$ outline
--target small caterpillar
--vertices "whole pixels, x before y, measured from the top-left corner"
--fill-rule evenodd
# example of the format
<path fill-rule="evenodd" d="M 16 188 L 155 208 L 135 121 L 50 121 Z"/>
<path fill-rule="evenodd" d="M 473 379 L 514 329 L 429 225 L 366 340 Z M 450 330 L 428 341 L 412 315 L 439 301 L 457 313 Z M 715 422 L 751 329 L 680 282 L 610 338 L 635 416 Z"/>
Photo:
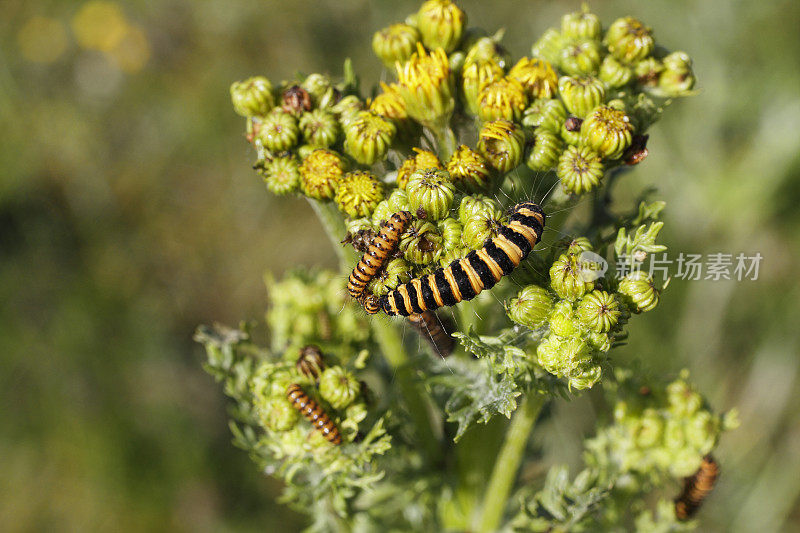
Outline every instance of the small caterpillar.
<path fill-rule="evenodd" d="M 452 352 L 455 341 L 445 329 L 439 317 L 432 311 L 425 311 L 421 313 L 409 315 L 408 319 L 412 326 L 429 342 L 435 353 L 442 357 L 448 357 Z"/>
<path fill-rule="evenodd" d="M 307 345 L 300 350 L 300 355 L 297 360 L 295 365 L 298 371 L 306 376 L 315 380 L 319 380 L 319 375 L 325 367 L 322 358 L 321 350 L 316 345 Z"/>
<path fill-rule="evenodd" d="M 365 310 L 380 308 L 388 315 L 398 315 L 407 316 L 472 299 L 483 290 L 491 289 L 504 275 L 509 274 L 531 251 L 540 240 L 545 223 L 545 214 L 538 205 L 531 203 L 521 203 L 514 206 L 508 225 L 500 226 L 497 237 L 488 239 L 481 249 L 469 253 L 465 258 L 453 261 L 449 266 L 404 284 L 373 302 L 365 302 Z"/>
<path fill-rule="evenodd" d="M 385 225 L 381 227 L 379 234 L 373 239 L 368 248 L 350 275 L 348 282 L 348 292 L 355 300 L 361 300 L 367 286 L 386 261 L 388 256 L 397 245 L 400 236 L 411 219 L 411 214 L 407 211 L 401 211 L 392 215 Z"/>
<path fill-rule="evenodd" d="M 322 433 L 326 440 L 335 445 L 341 444 L 342 438 L 338 428 L 327 414 L 318 403 L 309 397 L 298 384 L 291 384 L 287 390 L 287 397 L 292 404 L 312 425 L 316 429 Z"/>
<path fill-rule="evenodd" d="M 686 520 L 692 517 L 700 507 L 708 495 L 713 489 L 720 472 L 719 465 L 711 455 L 704 456 L 704 458 L 697 472 L 693 475 L 686 478 L 683 490 L 675 501 L 675 509 L 676 517 L 680 520 Z"/>

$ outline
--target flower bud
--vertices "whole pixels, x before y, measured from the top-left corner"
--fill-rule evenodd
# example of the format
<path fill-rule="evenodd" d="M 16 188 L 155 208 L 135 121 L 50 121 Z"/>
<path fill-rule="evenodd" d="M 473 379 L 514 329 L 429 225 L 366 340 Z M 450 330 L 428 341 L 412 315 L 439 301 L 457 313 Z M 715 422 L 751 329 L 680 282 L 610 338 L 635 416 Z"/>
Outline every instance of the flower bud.
<path fill-rule="evenodd" d="M 326 75 L 319 73 L 312 73 L 307 76 L 301 84 L 301 87 L 306 90 L 311 97 L 313 102 L 319 107 L 324 107 L 319 104 L 328 97 L 328 94 L 333 88 L 330 78 Z"/>
<path fill-rule="evenodd" d="M 390 120 L 397 126 L 399 134 L 405 138 L 411 138 L 418 134 L 418 126 L 408 116 L 404 102 L 398 90 L 397 84 L 387 85 L 381 81 L 382 92 L 375 97 L 369 104 L 369 111 Z"/>
<path fill-rule="evenodd" d="M 359 163 L 365 165 L 370 165 L 384 158 L 395 136 L 396 128 L 391 121 L 367 111 L 363 111 L 358 113 L 352 121 L 345 126 L 345 152 L 352 157 Z"/>
<path fill-rule="evenodd" d="M 501 205 L 495 200 L 484 195 L 478 194 L 462 197 L 458 210 L 458 220 L 463 226 L 472 218 L 480 213 L 490 213 L 494 218 L 501 219 L 503 212 Z"/>
<path fill-rule="evenodd" d="M 476 250 L 482 247 L 488 238 L 493 238 L 497 236 L 501 225 L 505 224 L 507 220 L 505 214 L 499 211 L 486 211 L 479 211 L 471 216 L 466 222 L 463 227 L 462 236 L 462 242 L 466 248 Z"/>
<path fill-rule="evenodd" d="M 661 61 L 653 57 L 649 57 L 636 63 L 633 67 L 634 76 L 636 77 L 637 84 L 644 87 L 654 87 L 658 84 L 659 78 L 664 69 L 664 67 Z"/>
<path fill-rule="evenodd" d="M 349 405 L 358 397 L 360 389 L 360 383 L 352 374 L 340 366 L 333 366 L 324 370 L 319 381 L 319 388 L 320 396 L 326 401 L 335 409 L 343 409 Z"/>
<path fill-rule="evenodd" d="M 479 61 L 470 61 L 466 62 L 462 69 L 461 78 L 462 99 L 468 112 L 473 115 L 478 115 L 480 107 L 479 100 L 479 96 L 483 88 L 495 81 L 503 78 L 505 72 L 494 59 Z"/>
<path fill-rule="evenodd" d="M 339 130 L 339 122 L 333 114 L 323 109 L 315 109 L 302 115 L 299 121 L 299 126 L 302 133 L 308 144 L 315 147 L 326 148 L 334 144 L 338 138 Z"/>
<path fill-rule="evenodd" d="M 605 57 L 600 66 L 598 77 L 602 81 L 610 88 L 620 88 L 628 84 L 633 77 L 633 72 L 631 68 L 623 64 L 610 55 Z"/>
<path fill-rule="evenodd" d="M 601 47 L 598 41 L 590 39 L 578 39 L 580 40 L 569 41 L 561 50 L 559 54 L 559 65 L 562 71 L 567 74 L 572 76 L 591 75 L 597 73 L 602 60 Z"/>
<path fill-rule="evenodd" d="M 456 219 L 448 217 L 438 223 L 437 226 L 438 232 L 442 235 L 443 241 L 442 241 L 444 249 L 452 249 L 461 248 L 462 236 L 462 226 Z"/>
<path fill-rule="evenodd" d="M 557 174 L 565 191 L 572 194 L 581 194 L 592 190 L 599 184 L 604 174 L 602 160 L 600 156 L 587 147 L 568 146 L 559 159 L 557 170 Z"/>
<path fill-rule="evenodd" d="M 621 314 L 619 307 L 619 303 L 614 296 L 604 291 L 595 290 L 583 297 L 578 304 L 576 311 L 580 323 L 591 330 L 601 333 L 607 332 L 615 327 Z"/>
<path fill-rule="evenodd" d="M 570 377 L 574 376 L 578 378 L 592 378 L 594 373 L 590 371 L 589 376 L 583 374 L 591 368 L 592 352 L 588 345 L 576 337 L 563 338 L 553 335 L 548 335 L 540 344 L 537 349 L 538 362 L 544 369 L 558 377 Z M 588 386 L 594 385 L 595 378 Z M 599 374 L 595 377 L 599 380 Z"/>
<path fill-rule="evenodd" d="M 303 113 L 311 110 L 312 106 L 311 96 L 306 89 L 298 85 L 292 85 L 283 92 L 282 99 L 282 107 L 285 112 L 291 114 L 296 117 L 298 117 Z"/>
<path fill-rule="evenodd" d="M 416 170 L 409 178 L 406 188 L 409 203 L 412 213 L 418 212 L 420 210 L 424 211 L 426 219 L 432 221 L 440 220 L 448 216 L 454 198 L 455 188 L 447 171 L 434 168 Z"/>
<path fill-rule="evenodd" d="M 300 167 L 301 186 L 304 194 L 309 197 L 319 200 L 331 200 L 334 196 L 339 183 L 344 174 L 345 168 L 344 162 L 337 152 L 325 149 L 316 149 L 304 159 Z"/>
<path fill-rule="evenodd" d="M 693 88 L 696 80 L 692 68 L 692 59 L 684 52 L 680 51 L 676 51 L 664 57 L 663 62 L 664 70 L 660 75 L 658 82 L 660 89 L 670 96 L 679 96 L 684 95 Z"/>
<path fill-rule="evenodd" d="M 395 258 L 390 260 L 375 278 L 369 287 L 371 293 L 377 296 L 381 296 L 396 288 L 400 284 L 405 283 L 411 280 L 413 276 L 412 265 L 403 258 Z"/>
<path fill-rule="evenodd" d="M 265 77 L 261 76 L 256 76 L 243 81 L 234 82 L 230 88 L 230 92 L 233 105 L 235 112 L 240 115 L 245 117 L 252 116 L 265 116 L 274 106 L 274 100 L 272 92 L 273 88 L 269 80 Z"/>
<path fill-rule="evenodd" d="M 604 102 L 605 96 L 605 88 L 603 82 L 593 77 L 574 77 L 564 76 L 559 79 L 559 91 L 565 107 L 572 114 L 580 118 L 583 118 L 593 109 Z"/>
<path fill-rule="evenodd" d="M 403 163 L 398 171 L 397 181 L 398 185 L 401 189 L 406 189 L 408 181 L 412 174 L 420 170 L 435 169 L 444 171 L 444 167 L 437 157 L 433 152 L 414 147 L 413 150 L 416 155 L 407 159 Z"/>
<path fill-rule="evenodd" d="M 271 192 L 277 195 L 286 195 L 297 191 L 300 186 L 300 176 L 298 164 L 294 156 L 289 155 L 284 157 L 277 157 L 267 164 L 264 170 L 264 179 L 268 189 Z"/>
<path fill-rule="evenodd" d="M 504 34 L 504 30 L 500 30 L 491 36 L 477 36 L 483 30 L 476 30 L 473 35 L 469 35 L 475 28 L 468 30 L 463 49 L 467 50 L 464 62 L 464 65 L 475 62 L 482 63 L 488 61 L 496 63 L 501 69 L 505 69 L 510 61 L 510 55 L 507 49 L 500 44 Z"/>
<path fill-rule="evenodd" d="M 565 300 L 561 300 L 556 303 L 549 319 L 549 325 L 550 331 L 554 334 L 564 338 L 569 337 L 578 336 L 580 332 L 578 328 L 577 321 L 575 317 L 572 302 Z"/>
<path fill-rule="evenodd" d="M 641 418 L 636 425 L 634 431 L 634 435 L 636 446 L 643 448 L 649 448 L 654 447 L 660 444 L 664 434 L 665 425 L 663 419 L 655 409 L 649 408 L 643 411 Z"/>
<path fill-rule="evenodd" d="M 508 73 L 508 77 L 520 81 L 531 99 L 549 99 L 554 97 L 557 91 L 558 78 L 552 65 L 544 59 L 522 57 Z"/>
<path fill-rule="evenodd" d="M 630 64 L 643 59 L 650 55 L 655 45 L 651 29 L 645 26 L 635 18 L 629 16 L 618 19 L 611 24 L 606 33 L 604 41 L 612 55 L 624 63 Z"/>
<path fill-rule="evenodd" d="M 519 119 L 527 104 L 527 94 L 522 84 L 517 79 L 502 77 L 484 86 L 478 94 L 478 116 L 484 121 L 503 119 L 511 121 Z"/>
<path fill-rule="evenodd" d="M 605 333 L 600 333 L 590 330 L 585 334 L 585 339 L 591 348 L 598 352 L 605 353 L 609 351 L 612 345 L 612 339 L 610 335 Z"/>
<path fill-rule="evenodd" d="M 460 145 L 453 154 L 447 164 L 447 169 L 454 184 L 459 190 L 472 192 L 485 191 L 489 189 L 492 183 L 492 174 L 488 163 L 482 156 L 465 145 Z"/>
<path fill-rule="evenodd" d="M 512 122 L 500 119 L 485 123 L 479 133 L 478 150 L 493 167 L 503 173 L 510 171 L 520 165 L 524 152 L 525 136 L 521 128 Z"/>
<path fill-rule="evenodd" d="M 461 40 L 466 23 L 466 13 L 450 0 L 428 0 L 422 5 L 417 13 L 417 26 L 422 37 L 422 41 L 427 48 L 432 49 L 440 48 L 449 53 L 457 47 Z"/>
<path fill-rule="evenodd" d="M 703 405 L 703 399 L 701 395 L 695 391 L 693 386 L 685 380 L 689 376 L 685 369 L 679 378 L 667 385 L 666 389 L 669 406 L 670 411 L 679 417 L 685 417 L 693 415 L 701 409 Z"/>
<path fill-rule="evenodd" d="M 625 278 L 619 284 L 619 293 L 623 295 L 631 310 L 636 313 L 647 311 L 654 309 L 658 303 L 659 299 L 659 291 L 655 287 L 653 279 L 646 273 L 640 271 L 636 271 L 627 274 Z"/>
<path fill-rule="evenodd" d="M 428 265 L 437 261 L 443 250 L 443 237 L 439 232 L 437 226 L 430 222 L 423 220 L 415 220 L 403 234 L 399 244 L 399 248 L 406 260 L 419 265 Z"/>
<path fill-rule="evenodd" d="M 398 83 L 398 89 L 406 104 L 406 108 L 409 116 L 423 125 L 437 130 L 447 123 L 453 111 L 455 104 L 449 63 L 446 55 L 440 47 L 429 53 L 418 43 L 417 50 L 405 64 L 396 64 Z"/>
<path fill-rule="evenodd" d="M 275 108 L 265 116 L 257 135 L 258 139 L 267 150 L 275 153 L 289 150 L 296 145 L 299 138 L 299 131 L 296 119 L 290 114 L 285 112 L 279 108 Z"/>
<path fill-rule="evenodd" d="M 594 283 L 589 281 L 585 281 L 582 275 L 581 266 L 577 257 L 572 255 L 562 254 L 553 264 L 549 271 L 551 284 L 551 287 L 560 298 L 572 301 L 579 299 L 593 288 Z"/>
<path fill-rule="evenodd" d="M 594 248 L 588 238 L 584 237 L 574 237 L 576 238 L 567 239 L 558 243 L 558 248 L 565 251 L 565 253 L 578 256 L 585 251 L 594 251 Z"/>
<path fill-rule="evenodd" d="M 291 430 L 297 423 L 299 419 L 299 413 L 285 397 L 280 396 L 268 398 L 261 404 L 257 407 L 257 411 L 261 425 L 270 430 L 278 432 L 285 432 Z"/>
<path fill-rule="evenodd" d="M 590 388 L 600 380 L 602 373 L 602 366 L 595 364 L 584 364 L 568 378 L 568 385 L 570 389 L 583 390 Z"/>
<path fill-rule="evenodd" d="M 602 32 L 602 28 L 601 23 L 598 17 L 588 11 L 588 6 L 584 5 L 583 11 L 569 13 L 564 15 L 561 20 L 561 34 L 568 39 L 578 39 L 582 38 L 589 39 L 599 39 Z"/>
<path fill-rule="evenodd" d="M 371 215 L 377 205 L 383 198 L 383 187 L 381 182 L 371 173 L 363 171 L 355 171 L 346 174 L 340 181 L 336 193 L 335 199 L 338 209 L 352 218 L 367 217 Z"/>
<path fill-rule="evenodd" d="M 555 168 L 559 161 L 559 158 L 563 149 L 563 143 L 559 137 L 554 133 L 545 129 L 541 130 L 537 129 L 533 137 L 533 145 L 530 150 L 526 163 L 531 170 L 538 171 L 547 171 Z"/>
<path fill-rule="evenodd" d="M 382 61 L 385 66 L 391 68 L 398 62 L 402 63 L 408 60 L 414 52 L 421 37 L 419 31 L 413 26 L 402 23 L 397 23 L 389 26 L 378 31 L 373 35 L 372 44 L 372 48 L 377 57 Z"/>
<path fill-rule="evenodd" d="M 557 66 L 559 59 L 559 53 L 564 44 L 564 39 L 560 32 L 553 28 L 548 28 L 542 35 L 536 43 L 532 46 L 531 55 L 536 58 L 540 58 L 545 60 L 552 64 Z"/>
<path fill-rule="evenodd" d="M 388 198 L 380 202 L 373 212 L 372 219 L 373 223 L 376 227 L 390 219 L 393 214 L 402 211 L 411 211 L 406 192 L 400 189 L 394 189 Z"/>
<path fill-rule="evenodd" d="M 580 144 L 580 127 L 583 121 L 583 120 L 576 117 L 570 116 L 564 122 L 559 133 L 562 140 L 567 144 L 576 147 Z"/>
<path fill-rule="evenodd" d="M 547 319 L 553 307 L 553 302 L 549 292 L 545 289 L 536 285 L 528 285 L 518 292 L 517 296 L 508 301 L 506 305 L 506 312 L 513 322 L 532 329 L 536 329 L 542 325 Z"/>
<path fill-rule="evenodd" d="M 540 99 L 535 101 L 525 110 L 522 122 L 523 125 L 530 128 L 545 129 L 555 133 L 559 132 L 568 114 L 561 101 L 557 99 Z"/>
<path fill-rule="evenodd" d="M 332 106 L 332 110 L 339 119 L 341 126 L 344 128 L 358 116 L 358 113 L 364 109 L 364 104 L 356 95 L 348 95 L 341 98 L 336 104 Z"/>
<path fill-rule="evenodd" d="M 630 117 L 625 112 L 614 109 L 608 106 L 599 106 L 592 111 L 582 124 L 580 132 L 580 137 L 583 144 L 591 148 L 604 158 L 611 159 L 619 159 L 632 142 L 633 130 Z"/>

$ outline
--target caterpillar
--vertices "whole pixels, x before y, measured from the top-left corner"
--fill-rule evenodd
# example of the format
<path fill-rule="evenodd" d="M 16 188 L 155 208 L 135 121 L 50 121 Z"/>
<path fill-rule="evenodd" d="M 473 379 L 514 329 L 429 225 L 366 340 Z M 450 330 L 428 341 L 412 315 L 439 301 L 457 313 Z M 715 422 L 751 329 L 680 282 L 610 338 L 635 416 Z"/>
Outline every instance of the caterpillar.
<path fill-rule="evenodd" d="M 483 290 L 491 289 L 504 275 L 509 274 L 531 251 L 541 238 L 546 217 L 539 205 L 527 202 L 518 204 L 512 209 L 509 224 L 499 227 L 498 236 L 487 240 L 481 249 L 472 251 L 464 258 L 453 261 L 448 267 L 437 269 L 434 273 L 411 280 L 373 302 L 365 302 L 365 310 L 380 308 L 387 314 L 407 316 L 472 299 Z"/>
<path fill-rule="evenodd" d="M 325 367 L 323 362 L 320 348 L 314 345 L 307 345 L 300 350 L 300 355 L 297 360 L 295 365 L 298 371 L 306 376 L 315 380 L 319 380 L 319 375 Z"/>
<path fill-rule="evenodd" d="M 720 472 L 719 466 L 715 459 L 710 455 L 706 455 L 703 460 L 697 472 L 685 480 L 683 491 L 681 493 L 675 501 L 675 509 L 676 517 L 680 520 L 686 520 L 692 517 L 700 507 L 708 495 L 713 489 Z"/>
<path fill-rule="evenodd" d="M 442 357 L 446 357 L 451 354 L 455 343 L 453 337 L 446 331 L 442 322 L 435 312 L 431 311 L 425 311 L 418 314 L 412 314 L 408 316 L 408 320 L 413 327 L 428 341 L 436 354 Z"/>
<path fill-rule="evenodd" d="M 335 445 L 341 444 L 342 438 L 338 428 L 328 415 L 317 402 L 308 396 L 298 384 L 291 384 L 287 390 L 287 397 L 292 404 L 312 425 L 316 429 L 322 433 L 326 440 Z"/>
<path fill-rule="evenodd" d="M 388 221 L 382 226 L 378 235 L 373 239 L 368 248 L 350 275 L 348 282 L 348 292 L 355 299 L 360 301 L 368 284 L 386 261 L 389 255 L 397 245 L 400 236 L 411 219 L 411 213 L 407 211 L 401 211 L 392 215 Z"/>

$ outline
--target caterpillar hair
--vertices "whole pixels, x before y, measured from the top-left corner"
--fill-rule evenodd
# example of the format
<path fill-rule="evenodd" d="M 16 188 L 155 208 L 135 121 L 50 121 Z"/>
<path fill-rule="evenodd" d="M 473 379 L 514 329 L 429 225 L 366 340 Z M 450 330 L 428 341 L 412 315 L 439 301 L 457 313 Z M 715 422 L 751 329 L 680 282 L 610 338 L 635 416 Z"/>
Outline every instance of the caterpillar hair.
<path fill-rule="evenodd" d="M 675 501 L 675 509 L 676 517 L 680 520 L 686 520 L 692 517 L 698 510 L 709 494 L 713 489 L 720 472 L 719 465 L 711 455 L 704 456 L 704 458 L 697 472 L 693 475 L 685 479 L 684 487 L 682 492 Z"/>
<path fill-rule="evenodd" d="M 314 428 L 322 433 L 326 440 L 335 445 L 341 444 L 342 438 L 338 428 L 327 414 L 318 403 L 309 397 L 298 384 L 291 384 L 287 390 L 287 397 L 294 407 L 311 423 Z"/>
<path fill-rule="evenodd" d="M 296 362 L 296 367 L 299 372 L 315 381 L 319 379 L 319 375 L 325 367 L 322 357 L 321 349 L 315 345 L 307 345 L 300 350 L 300 354 Z"/>
<path fill-rule="evenodd" d="M 388 221 L 382 226 L 378 235 L 374 238 L 350 275 L 348 282 L 348 292 L 355 300 L 361 300 L 367 286 L 386 261 L 389 255 L 397 245 L 401 235 L 412 218 L 408 211 L 401 211 L 392 215 Z"/>
<path fill-rule="evenodd" d="M 455 341 L 445 329 L 444 325 L 435 312 L 431 311 L 425 311 L 421 313 L 409 315 L 408 320 L 413 327 L 418 331 L 420 335 L 428 341 L 436 354 L 442 357 L 447 357 L 452 353 Z"/>
<path fill-rule="evenodd" d="M 470 300 L 483 290 L 491 289 L 503 276 L 508 274 L 525 259 L 542 236 L 546 217 L 541 208 L 535 203 L 519 203 L 513 208 L 507 225 L 500 226 L 497 237 L 488 239 L 481 249 L 472 251 L 464 258 L 453 261 L 449 266 L 422 277 L 411 280 L 378 299 L 377 304 L 386 314 L 407 316 L 455 304 L 464 300 Z"/>

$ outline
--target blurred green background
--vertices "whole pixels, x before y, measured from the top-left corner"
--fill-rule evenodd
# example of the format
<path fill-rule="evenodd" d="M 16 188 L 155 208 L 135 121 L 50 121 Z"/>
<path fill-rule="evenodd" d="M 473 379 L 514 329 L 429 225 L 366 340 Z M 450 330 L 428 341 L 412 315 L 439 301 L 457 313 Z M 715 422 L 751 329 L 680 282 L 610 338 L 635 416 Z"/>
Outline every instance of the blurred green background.
<path fill-rule="evenodd" d="M 231 81 L 262 73 L 277 82 L 299 71 L 337 73 L 348 55 L 367 84 L 382 75 L 369 47 L 372 32 L 416 9 L 418 2 L 200 0 L 93 2 L 5 0 L 0 21 L 0 414 L 0 528 L 4 530 L 297 530 L 304 521 L 274 501 L 280 487 L 256 471 L 245 454 L 231 447 L 222 392 L 201 369 L 203 353 L 190 339 L 196 324 L 261 318 L 264 306 L 263 271 L 281 272 L 297 264 L 334 266 L 334 255 L 305 202 L 271 197 L 250 168 L 254 156 L 243 138 L 244 122 L 232 112 L 227 91 Z M 797 261 L 800 257 L 800 38 L 800 4 L 794 0 L 766 2 L 660 0 L 594 2 L 591 6 L 607 24 L 621 14 L 636 15 L 654 28 L 658 43 L 693 56 L 701 93 L 674 105 L 651 132 L 650 157 L 624 180 L 635 193 L 653 183 L 667 202 L 665 242 L 674 253 L 761 253 L 764 257 L 758 282 L 673 281 L 656 311 L 638 319 L 629 344 L 616 354 L 621 360 L 640 357 L 653 372 L 673 374 L 685 366 L 720 411 L 738 405 L 743 426 L 725 437 L 718 452 L 725 474 L 702 515 L 704 531 L 771 531 L 800 529 L 800 393 Z M 527 53 L 536 36 L 579 3 L 531 1 L 474 2 L 459 3 L 487 29 L 506 27 L 506 43 L 515 56 Z M 581 433 L 592 431 L 591 412 L 579 400 L 563 409 L 576 416 L 564 433 L 562 449 L 578 457 Z"/>

